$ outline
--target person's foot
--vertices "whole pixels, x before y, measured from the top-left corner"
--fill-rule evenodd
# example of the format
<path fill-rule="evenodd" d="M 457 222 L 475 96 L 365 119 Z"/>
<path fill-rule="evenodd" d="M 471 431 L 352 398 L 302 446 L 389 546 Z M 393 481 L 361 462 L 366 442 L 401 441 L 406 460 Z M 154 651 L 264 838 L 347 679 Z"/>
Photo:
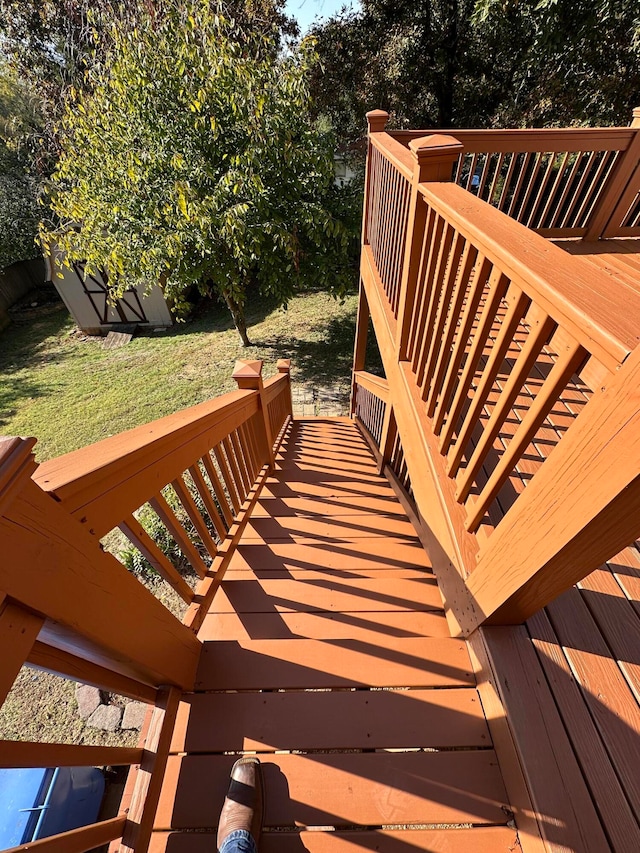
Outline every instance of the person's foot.
<path fill-rule="evenodd" d="M 253 756 L 249 756 L 238 759 L 235 763 L 230 774 L 230 783 L 219 820 L 217 838 L 218 850 L 228 835 L 235 830 L 245 830 L 251 833 L 257 846 L 262 825 L 263 805 L 262 767 L 258 758 Z"/>

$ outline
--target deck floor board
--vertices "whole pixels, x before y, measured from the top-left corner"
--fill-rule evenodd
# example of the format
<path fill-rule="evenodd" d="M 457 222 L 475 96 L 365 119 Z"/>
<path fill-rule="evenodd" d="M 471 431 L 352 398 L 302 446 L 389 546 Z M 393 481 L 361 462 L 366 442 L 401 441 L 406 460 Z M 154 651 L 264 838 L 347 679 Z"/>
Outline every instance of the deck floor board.
<path fill-rule="evenodd" d="M 377 475 L 373 456 L 355 425 L 345 419 L 311 419 L 294 422 L 277 456 L 276 468 L 267 481 L 199 634 L 203 647 L 194 694 L 185 694 L 178 714 L 151 847 L 154 852 L 195 853 L 213 834 L 228 782 L 228 772 L 238 753 L 258 751 L 265 769 L 266 799 L 264 850 L 354 853 L 358 850 L 402 851 L 410 847 L 447 853 L 510 850 L 517 844 L 503 782 L 476 687 L 466 642 L 449 636 L 438 587 L 424 550 L 388 482 Z"/>

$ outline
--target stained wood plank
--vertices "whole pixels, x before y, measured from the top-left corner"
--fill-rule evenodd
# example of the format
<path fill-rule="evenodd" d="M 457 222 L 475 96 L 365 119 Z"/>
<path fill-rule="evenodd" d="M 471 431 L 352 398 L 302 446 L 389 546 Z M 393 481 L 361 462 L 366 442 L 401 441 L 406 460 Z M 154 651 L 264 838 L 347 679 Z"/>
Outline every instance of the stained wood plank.
<path fill-rule="evenodd" d="M 558 600 L 549 605 L 547 609 L 555 631 L 564 648 L 574 674 L 582 689 L 585 700 L 600 732 L 636 817 L 640 819 L 640 777 L 638 773 L 638 740 L 640 736 L 640 708 L 581 596 L 574 590 L 570 590 Z"/>
<path fill-rule="evenodd" d="M 412 568 L 407 569 L 382 567 L 374 569 L 324 569 L 319 565 L 317 569 L 288 569 L 284 567 L 280 568 L 249 570 L 243 569 L 237 570 L 228 570 L 225 575 L 225 581 L 236 581 L 289 579 L 304 582 L 325 581 L 338 583 L 342 580 L 370 579 L 385 580 L 393 579 L 397 580 L 420 579 L 434 582 L 434 577 L 428 569 Z"/>
<path fill-rule="evenodd" d="M 575 850 L 584 853 L 601 853 L 609 848 L 596 808 L 566 734 L 565 728 L 525 627 L 513 626 L 483 629 L 502 704 L 517 748 L 542 835 L 550 850 L 557 851 Z"/>
<path fill-rule="evenodd" d="M 626 597 L 611 571 L 606 566 L 598 569 L 584 579 L 579 585 L 583 598 L 598 626 L 599 630 L 616 659 L 634 694 L 637 702 L 640 702 L 640 616 Z"/>
<path fill-rule="evenodd" d="M 393 492 L 386 480 L 369 478 L 364 481 L 347 478 L 331 479 L 324 481 L 320 478 L 308 479 L 295 478 L 289 475 L 284 482 L 273 477 L 268 478 L 261 493 L 261 498 L 275 497 L 280 498 L 297 498 L 306 496 L 335 499 L 344 498 L 348 500 L 353 498 L 375 496 L 386 498 L 391 497 Z"/>
<path fill-rule="evenodd" d="M 613 849 L 622 853 L 626 850 L 640 849 L 640 830 L 600 737 L 598 731 L 570 668 L 568 661 L 556 636 L 547 615 L 541 611 L 528 621 L 528 627 L 551 689 L 567 727 L 568 736 L 571 740 L 611 841 Z"/>
<path fill-rule="evenodd" d="M 363 515 L 333 516 L 328 520 L 321 518 L 300 516 L 292 518 L 284 516 L 276 518 L 252 518 L 246 528 L 243 539 L 247 541 L 258 539 L 262 541 L 308 539 L 318 539 L 332 544 L 359 538 L 388 537 L 401 538 L 411 541 L 416 541 L 415 530 L 406 517 L 367 514 Z"/>
<path fill-rule="evenodd" d="M 211 612 L 250 612 L 313 611 L 442 610 L 442 599 L 434 577 L 426 574 L 423 578 L 407 579 L 339 579 L 333 578 L 288 580 L 284 579 L 225 580 L 211 605 Z"/>
<path fill-rule="evenodd" d="M 128 765 L 139 763 L 142 757 L 142 750 L 136 748 L 82 745 L 1 740 L 0 745 L 0 768 L 29 768 L 38 767 Z"/>
<path fill-rule="evenodd" d="M 477 692 L 470 688 L 436 690 L 307 692 L 275 693 L 233 693 L 185 695 L 179 710 L 171 746 L 171 752 L 215 752 L 248 750 L 269 751 L 281 749 L 293 750 L 344 749 L 488 747 L 490 740 Z"/>
<path fill-rule="evenodd" d="M 121 836 L 125 823 L 125 817 L 116 817 L 66 832 L 20 845 L 11 849 L 12 853 L 30 853 L 34 851 L 38 853 L 80 853 L 97 848 Z"/>
<path fill-rule="evenodd" d="M 517 832 L 509 827 L 477 827 L 472 829 L 430 830 L 392 830 L 331 832 L 265 833 L 260 839 L 260 853 L 359 853 L 363 851 L 375 851 L 379 853 L 408 853 L 407 848 L 433 853 L 511 853 L 518 850 Z M 149 853 L 210 853 L 215 849 L 216 837 L 215 833 L 153 832 Z"/>
<path fill-rule="evenodd" d="M 283 639 L 297 637 L 322 640 L 337 639 L 352 639 L 360 642 L 375 643 L 385 636 L 400 637 L 450 637 L 444 612 L 377 611 L 373 612 L 347 612 L 335 613 L 327 612 L 305 613 L 283 612 L 279 613 L 217 614 L 207 614 L 198 635 L 201 640 Z"/>
<path fill-rule="evenodd" d="M 382 825 L 438 823 L 469 823 L 504 824 L 505 793 L 494 753 L 490 750 L 470 752 L 325 754 L 301 755 L 275 755 L 262 761 L 267 792 L 264 826 Z M 165 785 L 156 816 L 156 829 L 209 827 L 217 821 L 228 785 L 228 776 L 235 756 L 171 756 L 168 761 Z"/>
<path fill-rule="evenodd" d="M 295 542 L 280 541 L 267 543 L 241 541 L 229 564 L 229 570 L 234 571 L 245 569 L 264 572 L 269 570 L 296 569 L 374 570 L 395 568 L 406 569 L 429 566 L 428 556 L 419 542 L 386 538 L 360 538 L 356 541 L 327 544 L 313 541 Z"/>
<path fill-rule="evenodd" d="M 379 514 L 388 515 L 394 515 L 404 517 L 404 511 L 391 491 L 387 497 L 381 496 L 358 496 L 314 497 L 265 497 L 258 501 L 252 514 L 252 518 L 277 518 L 283 516 L 323 516 L 363 515 L 370 514 L 375 517 Z"/>
<path fill-rule="evenodd" d="M 385 637 L 374 643 L 366 643 L 355 640 L 320 641 L 316 640 L 262 640 L 206 642 L 203 646 L 195 687 L 197 691 L 236 689 L 273 689 L 319 687 L 388 686 L 408 687 L 459 686 L 474 684 L 465 642 L 448 638 L 405 638 Z"/>

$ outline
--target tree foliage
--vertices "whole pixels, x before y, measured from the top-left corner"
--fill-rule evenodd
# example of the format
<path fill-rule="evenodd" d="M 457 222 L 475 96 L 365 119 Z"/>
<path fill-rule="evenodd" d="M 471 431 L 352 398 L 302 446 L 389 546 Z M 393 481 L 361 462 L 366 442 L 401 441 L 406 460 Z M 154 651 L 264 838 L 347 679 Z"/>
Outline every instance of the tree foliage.
<path fill-rule="evenodd" d="M 16 261 L 33 257 L 37 252 L 35 239 L 38 228 L 39 211 L 37 204 L 37 175 L 34 171 L 34 142 L 37 138 L 39 122 L 37 102 L 28 89 L 4 63 L 0 63 L 0 269 Z"/>
<path fill-rule="evenodd" d="M 361 12 L 340 14 L 315 28 L 321 65 L 313 80 L 318 109 L 330 116 L 339 134 L 355 140 L 364 130 L 363 113 L 375 106 L 390 111 L 395 126 L 450 127 L 596 123 L 627 123 L 640 89 L 640 42 L 638 24 L 640 9 L 634 0 L 480 0 L 397 0 L 363 0 Z"/>
<path fill-rule="evenodd" d="M 352 274 L 344 260 L 355 232 L 333 186 L 333 140 L 310 120 L 308 78 L 315 59 L 312 42 L 304 40 L 298 49 L 278 58 L 272 35 L 243 32 L 240 39 L 238 29 L 205 0 L 166 0 L 163 16 L 144 14 L 134 28 L 113 28 L 108 55 L 89 70 L 86 88 L 72 92 L 60 131 L 61 155 L 48 189 L 51 207 L 58 220 L 43 229 L 43 240 L 57 243 L 68 261 L 86 259 L 88 270 L 105 269 L 114 296 L 137 282 L 161 282 L 168 297 L 179 307 L 193 284 L 224 299 L 245 344 L 247 340 L 243 309 L 247 296 L 257 289 L 286 303 L 300 280 L 323 276 L 339 292 Z"/>

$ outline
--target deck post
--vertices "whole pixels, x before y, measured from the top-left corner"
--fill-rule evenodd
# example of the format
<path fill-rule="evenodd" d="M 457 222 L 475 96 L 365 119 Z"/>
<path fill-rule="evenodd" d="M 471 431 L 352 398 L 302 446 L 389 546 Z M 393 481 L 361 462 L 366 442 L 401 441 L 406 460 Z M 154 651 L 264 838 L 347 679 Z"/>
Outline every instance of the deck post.
<path fill-rule="evenodd" d="M 271 470 L 275 467 L 275 461 L 273 447 L 274 440 L 271 431 L 262 375 L 263 360 L 240 359 L 236 361 L 232 378 L 236 381 L 239 389 L 244 390 L 256 390 L 259 395 L 259 409 L 261 413 L 268 454 L 268 463 Z"/>
<path fill-rule="evenodd" d="M 360 281 L 356 324 L 355 337 L 354 354 L 352 374 L 352 384 L 350 406 L 350 412 L 353 417 L 356 409 L 356 376 L 357 372 L 364 370 L 366 363 L 366 351 L 370 314 L 363 283 Z"/>
<path fill-rule="evenodd" d="M 607 185 L 591 214 L 587 230 L 583 238 L 584 241 L 595 241 L 599 239 L 619 236 L 618 231 L 631 203 L 640 189 L 640 106 L 633 110 L 630 127 L 635 133 L 628 146 L 622 153 L 617 166 L 607 181 Z"/>
<path fill-rule="evenodd" d="M 291 359 L 284 358 L 278 360 L 276 365 L 278 373 L 287 375 L 287 385 L 288 389 L 287 394 L 287 405 L 288 407 L 287 412 L 293 421 L 292 391 L 290 373 Z"/>
<path fill-rule="evenodd" d="M 397 341 L 399 361 L 407 361 L 407 347 L 419 274 L 420 259 L 426 224 L 426 207 L 419 199 L 419 184 L 427 182 L 444 182 L 452 180 L 454 166 L 463 149 L 462 144 L 452 136 L 441 134 L 434 134 L 410 141 L 409 145 L 414 161 L 411 190 L 400 292 L 398 318 L 398 334 Z"/>

